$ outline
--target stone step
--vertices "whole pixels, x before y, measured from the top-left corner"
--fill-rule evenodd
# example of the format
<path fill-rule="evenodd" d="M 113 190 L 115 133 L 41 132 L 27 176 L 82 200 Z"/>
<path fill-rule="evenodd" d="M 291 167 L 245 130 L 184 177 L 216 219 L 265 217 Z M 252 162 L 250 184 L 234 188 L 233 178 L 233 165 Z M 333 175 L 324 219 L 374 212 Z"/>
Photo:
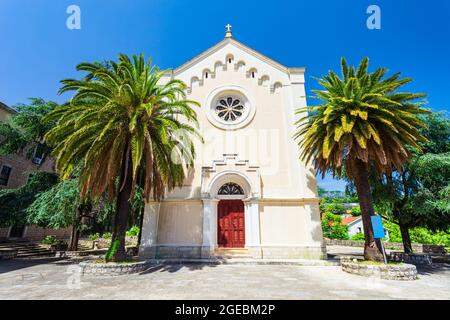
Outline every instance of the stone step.
<path fill-rule="evenodd" d="M 46 247 L 38 243 L 21 241 L 5 242 L 0 244 L 0 249 L 8 249 L 17 250 L 17 258 L 29 258 L 36 257 L 49 256 L 54 255 L 54 252 Z"/>
<path fill-rule="evenodd" d="M 21 253 L 19 252 L 17 256 L 19 258 L 30 258 L 35 257 L 50 256 L 54 256 L 55 254 L 55 253 L 51 251 L 46 251 L 48 252 L 37 252 Z"/>
<path fill-rule="evenodd" d="M 247 249 L 243 248 L 229 248 L 231 249 L 225 248 L 220 248 L 215 251 L 214 256 L 218 258 L 225 259 L 252 259 L 252 257 L 249 253 Z"/>
<path fill-rule="evenodd" d="M 3 243 L 5 244 L 0 244 L 0 248 L 5 248 L 12 247 L 16 248 L 17 247 L 38 247 L 39 245 L 40 244 L 30 243 L 19 244 L 13 243 Z"/>
<path fill-rule="evenodd" d="M 209 259 L 154 259 L 146 260 L 150 263 L 157 264 L 169 265 L 184 264 L 204 264 L 219 265 L 223 264 L 236 265 L 286 265 L 309 266 L 339 266 L 341 262 L 330 260 L 321 260 L 299 259 L 229 259 L 211 258 Z"/>
<path fill-rule="evenodd" d="M 219 248 L 221 249 L 216 249 L 215 253 L 217 254 L 236 255 L 247 255 L 248 253 L 248 249 L 242 248 L 229 248 L 231 249 L 225 248 Z"/>

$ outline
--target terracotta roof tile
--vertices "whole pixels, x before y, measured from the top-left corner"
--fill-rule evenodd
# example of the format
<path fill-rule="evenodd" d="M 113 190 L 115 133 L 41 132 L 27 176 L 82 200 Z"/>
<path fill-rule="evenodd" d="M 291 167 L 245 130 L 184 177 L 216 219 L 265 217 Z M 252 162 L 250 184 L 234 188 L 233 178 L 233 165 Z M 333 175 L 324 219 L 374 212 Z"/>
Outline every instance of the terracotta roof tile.
<path fill-rule="evenodd" d="M 342 220 L 342 224 L 347 225 L 348 225 L 355 221 L 360 219 L 362 217 L 358 216 L 357 217 L 353 217 L 343 218 Z"/>

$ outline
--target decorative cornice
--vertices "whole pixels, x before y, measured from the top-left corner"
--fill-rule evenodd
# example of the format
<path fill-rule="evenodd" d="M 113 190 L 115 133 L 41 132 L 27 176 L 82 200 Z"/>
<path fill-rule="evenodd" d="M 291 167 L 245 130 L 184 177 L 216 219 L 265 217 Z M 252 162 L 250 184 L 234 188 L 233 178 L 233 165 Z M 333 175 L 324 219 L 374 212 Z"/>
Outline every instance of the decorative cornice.
<path fill-rule="evenodd" d="M 289 68 L 270 58 L 260 53 L 254 49 L 238 41 L 233 38 L 226 38 L 210 48 L 173 70 L 173 75 L 175 76 L 184 71 L 188 69 L 193 65 L 199 62 L 228 44 L 232 44 L 243 51 L 270 65 L 275 68 L 287 74 L 298 73 L 304 73 L 306 68 Z"/>
<path fill-rule="evenodd" d="M 296 205 L 300 205 L 311 204 L 315 205 L 319 204 L 319 198 L 285 198 L 287 199 L 279 198 L 247 198 L 245 199 L 241 199 L 245 202 L 256 202 L 264 204 L 275 204 Z M 172 204 L 202 204 L 203 200 L 212 201 L 219 200 L 221 199 L 209 198 L 205 198 L 203 199 L 199 198 L 181 199 L 173 198 L 165 199 L 160 202 L 150 202 L 146 204 L 157 204 L 161 203 Z"/>
<path fill-rule="evenodd" d="M 235 166 L 243 166 L 245 167 L 244 171 L 251 171 L 253 172 L 258 170 L 259 166 L 250 165 L 248 160 L 242 160 L 238 159 L 238 154 L 223 154 L 223 158 L 219 160 L 213 160 L 211 166 L 202 166 L 202 172 L 216 172 L 216 167 L 219 166 L 224 166 L 228 164 L 228 161 L 233 161 Z"/>

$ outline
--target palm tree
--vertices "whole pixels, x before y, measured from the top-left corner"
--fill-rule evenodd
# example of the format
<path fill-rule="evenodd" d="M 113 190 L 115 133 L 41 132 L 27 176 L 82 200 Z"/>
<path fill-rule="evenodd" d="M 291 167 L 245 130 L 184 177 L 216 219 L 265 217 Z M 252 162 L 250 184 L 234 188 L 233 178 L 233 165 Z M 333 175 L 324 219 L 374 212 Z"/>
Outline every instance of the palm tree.
<path fill-rule="evenodd" d="M 428 112 L 413 101 L 426 95 L 396 91 L 402 86 L 413 80 L 409 78 L 400 79 L 400 72 L 384 79 L 387 72 L 386 68 L 380 68 L 368 74 L 368 58 L 364 58 L 357 69 L 348 66 L 346 60 L 342 57 L 342 77 L 337 76 L 333 71 L 318 81 L 324 90 L 314 90 L 317 99 L 321 100 L 323 104 L 309 108 L 301 108 L 296 112 L 300 115 L 308 114 L 297 121 L 298 130 L 295 136 L 301 149 L 301 158 L 308 162 L 313 160 L 316 168 L 323 176 L 328 170 L 334 175 L 341 176 L 345 173 L 346 177 L 355 184 L 361 208 L 365 239 L 364 257 L 368 260 L 383 260 L 379 241 L 375 241 L 371 224 L 371 217 L 374 213 L 369 176 L 371 170 L 379 175 L 391 173 L 395 169 L 402 171 L 402 166 L 411 156 L 407 146 L 420 150 L 419 142 L 426 142 L 426 138 L 418 130 L 425 125 L 416 116 Z"/>
<path fill-rule="evenodd" d="M 76 91 L 70 102 L 58 108 L 48 116 L 46 120 L 57 119 L 58 125 L 46 134 L 45 138 L 54 148 L 56 167 L 61 173 L 63 179 L 68 178 L 78 164 L 82 164 L 80 179 L 80 196 L 98 197 L 106 193 L 111 198 L 116 197 L 117 207 L 110 250 L 112 261 L 120 261 L 126 258 L 125 247 L 125 235 L 131 200 L 137 183 L 143 188 L 147 202 L 152 196 L 156 200 L 163 199 L 165 192 L 182 185 L 185 175 L 185 168 L 193 164 L 195 153 L 191 138 L 195 136 L 199 137 L 196 114 L 192 107 L 199 104 L 186 99 L 186 85 L 178 80 L 171 80 L 164 84 L 160 84 L 160 79 L 165 73 L 152 66 L 149 60 L 146 64 L 143 55 L 130 57 L 120 54 L 117 62 L 100 63 L 82 63 L 77 66 L 77 70 L 87 72 L 86 76 L 80 80 L 70 79 L 62 80 L 61 92 Z"/>

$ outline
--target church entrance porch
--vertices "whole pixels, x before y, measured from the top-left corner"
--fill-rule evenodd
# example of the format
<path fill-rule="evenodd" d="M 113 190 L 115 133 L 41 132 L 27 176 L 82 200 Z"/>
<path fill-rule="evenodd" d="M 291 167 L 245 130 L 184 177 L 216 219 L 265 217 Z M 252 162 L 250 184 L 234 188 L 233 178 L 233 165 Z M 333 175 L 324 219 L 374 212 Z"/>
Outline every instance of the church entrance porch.
<path fill-rule="evenodd" d="M 245 248 L 245 225 L 244 204 L 242 200 L 220 200 L 218 204 L 218 248 Z"/>

